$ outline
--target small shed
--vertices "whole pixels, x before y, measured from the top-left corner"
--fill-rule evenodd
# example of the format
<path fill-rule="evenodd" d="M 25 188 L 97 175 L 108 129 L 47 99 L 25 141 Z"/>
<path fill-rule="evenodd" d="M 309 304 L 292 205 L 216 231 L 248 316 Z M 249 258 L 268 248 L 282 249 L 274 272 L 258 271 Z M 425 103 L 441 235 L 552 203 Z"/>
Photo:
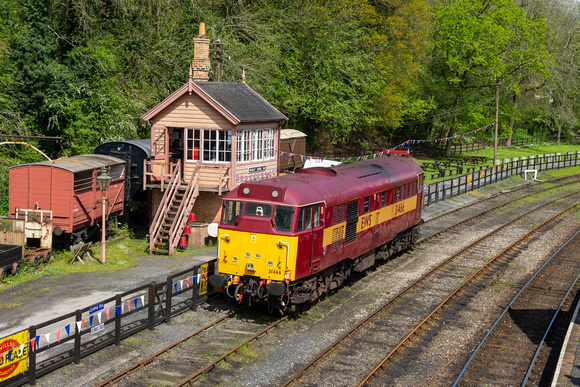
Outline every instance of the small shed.
<path fill-rule="evenodd" d="M 304 163 L 304 159 L 298 156 L 294 157 L 293 155 L 306 155 L 306 139 L 307 135 L 302 132 L 295 129 L 282 129 L 280 137 L 280 154 L 279 158 L 280 162 L 280 170 L 286 170 L 293 171 L 298 168 L 303 167 Z"/>
<path fill-rule="evenodd" d="M 99 145 L 93 150 L 93 154 L 98 154 L 112 156 L 121 159 L 125 161 L 125 202 L 138 201 L 144 201 L 148 198 L 144 189 L 144 171 L 145 161 L 149 160 L 151 155 L 151 139 L 142 139 L 140 140 L 114 141 L 105 143 Z"/>
<path fill-rule="evenodd" d="M 54 232 L 57 236 L 63 233 L 73 233 L 85 227 L 91 226 L 102 219 L 102 199 L 103 195 L 98 186 L 96 179 L 102 172 L 104 168 L 112 179 L 109 189 L 106 194 L 107 199 L 107 217 L 114 214 L 122 215 L 124 206 L 124 194 L 125 162 L 118 158 L 102 155 L 89 154 L 60 159 L 53 162 L 46 161 L 37 163 L 14 166 L 9 169 L 9 204 L 10 218 L 17 218 L 17 214 L 23 209 L 45 210 L 52 211 Z"/>

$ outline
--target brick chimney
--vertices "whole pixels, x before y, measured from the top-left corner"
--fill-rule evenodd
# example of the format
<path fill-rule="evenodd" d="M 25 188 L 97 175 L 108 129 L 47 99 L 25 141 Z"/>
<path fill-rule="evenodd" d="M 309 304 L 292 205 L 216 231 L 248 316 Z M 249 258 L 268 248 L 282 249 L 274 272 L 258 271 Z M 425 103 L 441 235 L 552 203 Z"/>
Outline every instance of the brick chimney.
<path fill-rule="evenodd" d="M 194 41 L 194 57 L 191 65 L 193 74 L 192 81 L 208 81 L 209 79 L 210 62 L 209 55 L 209 45 L 210 41 L 205 34 L 205 23 L 201 22 L 199 26 L 199 35 L 193 39 Z"/>

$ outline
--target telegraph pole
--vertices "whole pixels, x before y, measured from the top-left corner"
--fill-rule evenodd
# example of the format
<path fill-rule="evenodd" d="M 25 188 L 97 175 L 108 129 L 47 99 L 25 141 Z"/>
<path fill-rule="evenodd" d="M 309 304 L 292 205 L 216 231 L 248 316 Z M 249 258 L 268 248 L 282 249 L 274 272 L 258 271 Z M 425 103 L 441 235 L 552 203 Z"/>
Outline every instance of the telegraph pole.
<path fill-rule="evenodd" d="M 497 77 L 496 80 L 496 100 L 495 121 L 495 126 L 494 147 L 494 166 L 495 164 L 497 159 L 498 139 L 498 125 L 499 103 L 499 77 Z"/>

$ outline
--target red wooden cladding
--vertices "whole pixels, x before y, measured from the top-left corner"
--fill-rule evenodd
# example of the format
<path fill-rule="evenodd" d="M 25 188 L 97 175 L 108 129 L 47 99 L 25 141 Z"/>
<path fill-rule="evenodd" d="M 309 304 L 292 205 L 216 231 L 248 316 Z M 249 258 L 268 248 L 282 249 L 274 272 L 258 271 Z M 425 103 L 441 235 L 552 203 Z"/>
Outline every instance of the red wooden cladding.
<path fill-rule="evenodd" d="M 15 208 L 26 209 L 38 208 L 53 211 L 53 224 L 54 228 L 60 227 L 64 233 L 69 233 L 100 222 L 102 215 L 102 194 L 96 182 L 96 177 L 100 175 L 104 166 L 113 179 L 106 195 L 108 199 L 106 209 L 108 217 L 115 214 L 122 215 L 124 207 L 124 161 L 114 157 L 101 155 L 81 155 L 53 162 L 44 162 L 17 166 L 10 168 L 9 177 L 9 203 L 10 217 L 15 218 Z"/>

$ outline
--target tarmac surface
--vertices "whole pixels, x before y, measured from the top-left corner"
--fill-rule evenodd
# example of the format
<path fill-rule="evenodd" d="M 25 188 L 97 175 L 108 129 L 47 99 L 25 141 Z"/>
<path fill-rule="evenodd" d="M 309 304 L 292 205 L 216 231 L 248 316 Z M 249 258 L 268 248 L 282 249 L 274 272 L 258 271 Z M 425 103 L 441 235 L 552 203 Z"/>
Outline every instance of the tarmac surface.
<path fill-rule="evenodd" d="M 175 257 L 152 255 L 139 260 L 135 266 L 128 268 L 105 272 L 101 271 L 86 273 L 73 273 L 58 275 L 46 275 L 0 292 L 0 338 L 27 329 L 32 325 L 37 324 L 94 304 L 102 300 L 153 281 L 160 282 L 165 281 L 167 276 L 178 271 L 215 259 L 213 255 L 198 255 Z"/>

